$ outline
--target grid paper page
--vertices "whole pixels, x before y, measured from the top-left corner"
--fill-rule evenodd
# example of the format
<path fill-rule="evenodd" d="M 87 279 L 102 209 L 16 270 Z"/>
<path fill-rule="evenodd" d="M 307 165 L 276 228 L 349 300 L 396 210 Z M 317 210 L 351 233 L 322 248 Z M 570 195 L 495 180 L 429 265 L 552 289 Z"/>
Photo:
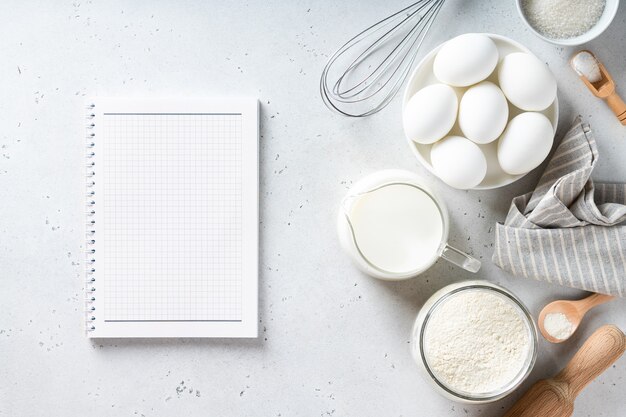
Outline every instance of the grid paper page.
<path fill-rule="evenodd" d="M 103 113 L 103 143 L 99 143 L 99 173 L 103 186 L 98 210 L 102 210 L 102 224 L 97 228 L 103 235 L 104 264 L 99 270 L 104 280 L 104 322 L 127 321 L 240 321 L 242 317 L 242 223 L 242 157 L 242 114 L 160 113 Z"/>

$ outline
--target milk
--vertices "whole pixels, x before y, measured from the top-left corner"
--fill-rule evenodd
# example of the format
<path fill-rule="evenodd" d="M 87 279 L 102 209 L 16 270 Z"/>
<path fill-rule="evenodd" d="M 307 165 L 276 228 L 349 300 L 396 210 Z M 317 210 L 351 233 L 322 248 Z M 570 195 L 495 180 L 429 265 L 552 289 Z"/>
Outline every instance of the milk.
<path fill-rule="evenodd" d="M 433 263 L 443 239 L 444 227 L 442 215 L 438 206 L 430 195 L 418 188 L 407 184 L 394 184 L 357 196 L 348 213 L 357 245 L 364 257 L 375 266 L 383 270 L 398 273 L 424 270 Z"/>

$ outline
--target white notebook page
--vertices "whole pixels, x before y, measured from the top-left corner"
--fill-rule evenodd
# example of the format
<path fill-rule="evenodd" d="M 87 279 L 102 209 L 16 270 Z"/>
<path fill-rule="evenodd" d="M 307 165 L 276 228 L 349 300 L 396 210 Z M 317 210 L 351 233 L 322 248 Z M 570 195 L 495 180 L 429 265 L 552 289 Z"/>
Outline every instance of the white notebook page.
<path fill-rule="evenodd" d="M 258 189 L 256 158 L 253 166 L 244 166 L 251 149 L 257 154 L 257 132 L 251 139 L 245 125 L 252 116 L 244 111 L 216 111 L 214 107 L 197 102 L 182 108 L 174 103 L 136 102 L 120 111 L 115 104 L 96 99 L 97 118 L 96 123 L 96 165 L 97 271 L 100 305 L 94 337 L 98 337 L 98 326 L 118 336 L 256 336 L 256 219 L 252 231 L 244 216 L 258 218 L 256 203 L 250 208 L 250 193 L 256 201 Z M 246 286 L 254 289 L 254 300 L 246 296 Z M 254 186 L 244 180 L 251 178 L 250 171 L 254 171 Z M 249 253 L 254 240 L 254 254 Z M 254 266 L 245 268 L 253 260 Z"/>

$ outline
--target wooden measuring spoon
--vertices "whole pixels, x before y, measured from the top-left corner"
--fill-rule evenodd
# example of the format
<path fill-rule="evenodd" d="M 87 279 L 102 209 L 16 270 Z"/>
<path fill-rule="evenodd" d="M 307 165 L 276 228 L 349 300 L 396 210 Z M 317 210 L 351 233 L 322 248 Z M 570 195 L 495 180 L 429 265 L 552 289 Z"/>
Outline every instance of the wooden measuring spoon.
<path fill-rule="evenodd" d="M 605 325 L 596 330 L 586 341 L 562 371 L 553 378 L 538 381 L 522 396 L 503 417 L 536 417 L 540 416 L 561 417 L 570 417 L 574 410 L 574 400 L 581 390 L 617 360 L 624 352 L 626 348 L 626 337 L 620 329 L 613 325 Z"/>
<path fill-rule="evenodd" d="M 543 308 L 538 317 L 538 327 L 541 333 L 549 342 L 556 343 L 561 343 L 568 339 L 577 329 L 587 311 L 600 304 L 610 301 L 615 298 L 614 296 L 595 293 L 590 296 L 580 300 L 570 301 L 572 300 L 558 300 L 550 303 Z M 545 319 L 547 315 L 554 313 L 563 313 L 572 325 L 573 329 L 568 337 L 564 339 L 558 339 L 549 334 L 545 328 Z"/>
<path fill-rule="evenodd" d="M 574 55 L 570 61 L 570 65 L 571 65 L 588 88 L 595 96 L 604 99 L 617 117 L 622 125 L 626 125 L 626 104 L 619 96 L 616 91 L 615 83 L 612 77 L 600 61 L 596 58 L 594 54 L 587 50 L 583 50 Z M 602 79 L 599 81 L 592 83 L 583 75 L 577 70 L 573 62 L 575 57 L 581 53 L 587 53 L 591 55 L 596 62 L 601 73 Z"/>

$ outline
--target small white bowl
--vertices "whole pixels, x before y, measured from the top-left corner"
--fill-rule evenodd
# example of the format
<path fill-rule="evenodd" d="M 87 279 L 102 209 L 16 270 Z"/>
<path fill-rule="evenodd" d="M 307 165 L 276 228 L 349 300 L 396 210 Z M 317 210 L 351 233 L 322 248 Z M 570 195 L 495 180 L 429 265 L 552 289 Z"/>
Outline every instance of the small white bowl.
<path fill-rule="evenodd" d="M 487 173 L 485 179 L 477 186 L 472 189 L 476 190 L 493 189 L 508 185 L 520 179 L 527 174 L 512 175 L 503 171 L 499 164 L 497 157 L 497 149 L 498 139 L 488 144 L 479 146 L 487 158 Z M 433 72 L 433 63 L 437 53 L 444 44 L 441 44 L 426 55 L 417 65 L 410 76 L 406 85 L 403 100 L 403 113 L 407 102 L 416 92 L 428 85 L 439 82 Z M 507 37 L 500 35 L 484 33 L 494 41 L 500 55 L 500 61 L 508 54 L 516 52 L 524 52 L 533 55 L 531 51 L 521 44 Z M 430 153 L 432 145 L 419 144 L 408 138 L 406 139 L 410 147 L 418 161 L 434 175 L 436 176 L 430 160 Z M 541 112 L 550 120 L 556 133 L 558 121 L 558 96 L 549 107 Z M 523 111 L 509 103 L 509 121 Z M 457 121 L 449 134 L 463 136 Z M 497 69 L 486 79 L 499 85 L 497 78 Z M 459 99 L 467 88 L 455 88 Z"/>
<path fill-rule="evenodd" d="M 584 44 L 594 39 L 604 32 L 609 26 L 616 15 L 620 1 L 618 0 L 606 0 L 606 4 L 603 13 L 597 23 L 588 31 L 580 36 L 563 39 L 550 38 L 543 35 L 534 28 L 527 19 L 522 8 L 522 0 L 516 0 L 517 9 L 523 21 L 532 32 L 537 36 L 547 42 L 559 45 L 568 46 L 575 46 Z"/>

